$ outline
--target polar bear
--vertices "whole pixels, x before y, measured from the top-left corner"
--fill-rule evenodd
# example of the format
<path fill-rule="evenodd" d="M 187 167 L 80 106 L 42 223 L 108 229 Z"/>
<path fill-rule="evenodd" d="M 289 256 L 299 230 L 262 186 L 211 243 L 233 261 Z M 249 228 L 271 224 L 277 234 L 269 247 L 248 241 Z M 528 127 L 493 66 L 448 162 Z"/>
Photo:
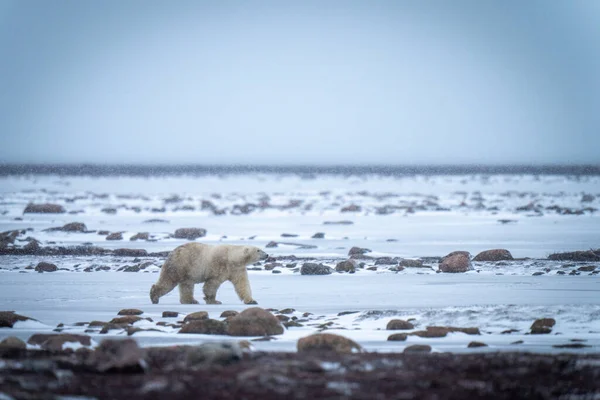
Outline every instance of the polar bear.
<path fill-rule="evenodd" d="M 199 304 L 194 298 L 194 285 L 203 282 L 204 301 L 208 304 L 221 304 L 216 298 L 217 290 L 222 283 L 228 280 L 232 282 L 239 298 L 246 304 L 258 304 L 252 297 L 246 266 L 268 257 L 267 253 L 256 247 L 252 246 L 224 245 L 210 245 L 198 243 L 188 243 L 178 247 L 171 252 L 163 266 L 158 281 L 151 287 L 150 297 L 153 304 L 157 304 L 160 298 L 173 290 L 179 284 L 180 300 L 181 304 Z"/>

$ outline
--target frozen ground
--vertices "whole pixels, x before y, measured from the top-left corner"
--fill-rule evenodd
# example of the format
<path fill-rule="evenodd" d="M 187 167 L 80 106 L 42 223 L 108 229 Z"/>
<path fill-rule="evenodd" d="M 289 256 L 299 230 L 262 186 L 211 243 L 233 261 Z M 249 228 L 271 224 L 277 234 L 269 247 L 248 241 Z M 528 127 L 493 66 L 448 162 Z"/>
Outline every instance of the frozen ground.
<path fill-rule="evenodd" d="M 0 178 L 0 231 L 25 230 L 9 248 L 22 248 L 34 238 L 44 247 L 94 246 L 110 249 L 143 249 L 150 253 L 168 251 L 187 241 L 169 237 L 178 227 L 206 228 L 207 236 L 196 240 L 211 243 L 253 244 L 264 248 L 271 241 L 288 243 L 265 249 L 283 264 L 267 271 L 262 263 L 249 273 L 253 289 L 260 306 L 279 310 L 292 307 L 303 326 L 290 328 L 281 336 L 270 342 L 253 342 L 258 349 L 294 351 L 297 339 L 323 328 L 353 338 L 369 350 L 400 351 L 409 344 L 429 343 L 435 351 L 487 351 L 500 350 L 597 352 L 600 344 L 600 263 L 547 261 L 549 253 L 600 248 L 600 177 L 504 175 L 385 177 L 373 175 L 349 176 L 310 176 L 262 174 L 194 177 L 98 177 L 16 176 Z M 40 322 L 18 322 L 14 329 L 0 328 L 0 338 L 15 334 L 25 339 L 35 332 L 50 331 L 63 322 L 65 332 L 81 332 L 90 328 L 77 322 L 108 321 L 122 308 L 140 308 L 153 320 L 135 323 L 144 328 L 156 328 L 162 332 L 140 332 L 133 335 L 142 345 L 188 343 L 223 339 L 217 336 L 176 334 L 178 329 L 158 326 L 163 311 L 209 311 L 211 318 L 218 318 L 222 311 L 244 309 L 229 284 L 219 290 L 220 306 L 180 306 L 176 292 L 151 305 L 147 294 L 164 257 L 156 254 L 143 257 L 0 255 L 0 310 L 14 310 Z M 463 274 L 437 274 L 437 258 L 455 250 L 466 250 L 474 254 L 490 248 L 507 248 L 519 260 L 495 263 L 474 263 L 474 270 Z M 410 336 L 406 342 L 387 342 L 386 324 L 391 318 L 415 319 L 415 331 L 434 324 L 480 328 L 481 336 L 452 333 L 445 338 L 427 339 Z M 370 248 L 372 258 L 356 273 L 306 277 L 295 270 L 304 262 L 293 258 L 312 258 L 331 266 L 345 258 L 352 246 Z M 393 272 L 394 265 L 374 264 L 382 256 L 423 259 L 426 267 Z M 23 214 L 30 202 L 61 204 L 67 212 L 60 214 Z M 544 317 L 555 318 L 557 322 L 550 335 L 528 335 L 532 321 Z M 73 222 L 85 223 L 88 232 L 43 231 Z M 61 271 L 39 274 L 31 271 L 39 261 L 53 262 Z M 591 347 L 561 350 L 552 346 L 578 342 Z M 110 241 L 99 231 L 122 232 L 122 240 Z M 485 342 L 489 347 L 468 350 L 466 345 L 473 340 Z M 145 266 L 137 273 L 117 272 L 126 266 Z M 138 232 L 148 232 L 150 240 L 128 240 Z M 105 334 L 90 332 L 95 339 L 127 333 L 115 331 Z M 324 234 L 322 239 L 311 238 L 317 231 Z M 337 315 L 350 310 L 359 312 L 341 316 Z"/>

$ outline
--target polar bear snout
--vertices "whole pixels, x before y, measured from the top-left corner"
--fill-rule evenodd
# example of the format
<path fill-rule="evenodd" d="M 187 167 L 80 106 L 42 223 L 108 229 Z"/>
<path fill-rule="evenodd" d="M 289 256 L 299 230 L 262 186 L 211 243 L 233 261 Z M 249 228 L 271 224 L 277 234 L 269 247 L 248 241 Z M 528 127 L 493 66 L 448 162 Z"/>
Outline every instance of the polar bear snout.
<path fill-rule="evenodd" d="M 259 257 L 260 255 L 259 259 L 261 260 L 265 260 L 270 256 L 267 253 L 261 250 L 259 250 Z"/>

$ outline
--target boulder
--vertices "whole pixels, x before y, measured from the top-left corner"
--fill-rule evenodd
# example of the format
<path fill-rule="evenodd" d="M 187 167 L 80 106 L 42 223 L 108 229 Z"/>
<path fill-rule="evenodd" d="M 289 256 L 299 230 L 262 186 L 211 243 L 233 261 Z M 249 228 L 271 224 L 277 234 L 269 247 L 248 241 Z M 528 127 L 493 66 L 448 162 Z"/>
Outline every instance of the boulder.
<path fill-rule="evenodd" d="M 162 317 L 165 318 L 174 318 L 178 317 L 179 313 L 174 311 L 165 311 L 162 313 Z"/>
<path fill-rule="evenodd" d="M 335 270 L 338 272 L 342 272 L 355 273 L 357 264 L 356 261 L 352 260 L 353 259 L 348 259 L 348 260 L 340 262 L 336 265 Z"/>
<path fill-rule="evenodd" d="M 487 347 L 488 345 L 482 342 L 475 341 L 471 341 L 467 346 L 468 348 L 472 348 Z"/>
<path fill-rule="evenodd" d="M 127 325 L 128 324 L 132 324 L 141 320 L 142 320 L 142 318 L 136 315 L 125 315 L 125 316 L 113 318 L 109 323 L 119 325 L 123 324 Z"/>
<path fill-rule="evenodd" d="M 416 344 L 406 347 L 403 351 L 403 353 L 430 353 L 432 349 L 431 346 L 427 345 Z"/>
<path fill-rule="evenodd" d="M 106 238 L 106 240 L 116 241 L 118 240 L 122 240 L 123 238 L 122 233 L 120 232 L 113 232 L 115 233 L 110 233 Z"/>
<path fill-rule="evenodd" d="M 581 261 L 585 262 L 596 261 L 600 261 L 600 249 L 595 250 L 579 251 L 572 252 L 555 253 L 548 256 L 548 260 L 565 261 Z"/>
<path fill-rule="evenodd" d="M 541 318 L 543 319 L 538 319 L 532 324 L 530 328 L 531 330 L 530 334 L 547 334 L 551 332 L 552 328 L 555 324 L 556 323 L 555 319 L 551 318 Z"/>
<path fill-rule="evenodd" d="M 234 336 L 265 336 L 278 335 L 282 334 L 284 330 L 278 319 L 269 312 L 259 307 L 252 307 L 243 311 L 238 315 L 230 319 L 227 328 L 227 334 Z"/>
<path fill-rule="evenodd" d="M 192 321 L 203 320 L 209 319 L 208 318 L 208 312 L 204 311 L 197 311 L 199 312 L 194 312 L 187 315 L 184 319 L 184 323 Z"/>
<path fill-rule="evenodd" d="M 135 340 L 131 339 L 123 339 L 119 340 L 104 340 L 90 356 L 87 361 L 87 365 L 92 369 L 102 373 L 113 372 L 124 372 L 139 373 L 144 371 L 146 367 L 146 363 L 143 358 L 143 352 L 138 346 Z"/>
<path fill-rule="evenodd" d="M 12 336 L 8 337 L 7 337 L 1 341 L 0 342 L 0 353 L 4 350 L 25 350 L 27 347 L 26 343 L 20 339 L 16 337 Z"/>
<path fill-rule="evenodd" d="M 325 236 L 326 235 L 322 232 L 318 232 L 316 233 L 310 238 L 315 239 L 323 239 Z"/>
<path fill-rule="evenodd" d="M 470 258 L 470 254 L 465 251 L 456 251 L 447 255 L 441 259 L 439 265 L 439 269 L 441 272 L 452 273 L 460 273 L 465 272 L 472 269 Z"/>
<path fill-rule="evenodd" d="M 331 352 L 343 354 L 357 353 L 363 351 L 362 347 L 352 340 L 339 335 L 326 333 L 318 333 L 299 339 L 297 343 L 297 351 L 302 353 L 309 352 L 321 353 L 324 352 Z"/>
<path fill-rule="evenodd" d="M 495 261 L 514 260 L 511 254 L 508 250 L 504 249 L 494 249 L 490 250 L 483 251 L 476 255 L 473 261 Z"/>
<path fill-rule="evenodd" d="M 149 233 L 147 232 L 140 232 L 130 237 L 130 241 L 145 240 L 149 240 Z"/>
<path fill-rule="evenodd" d="M 399 266 L 406 268 L 422 268 L 424 267 L 423 262 L 422 260 L 416 259 L 403 259 L 399 262 Z"/>
<path fill-rule="evenodd" d="M 225 310 L 227 311 L 223 311 L 220 316 L 222 318 L 229 318 L 234 317 L 238 315 L 239 315 L 239 313 L 238 311 L 230 310 Z"/>
<path fill-rule="evenodd" d="M 77 222 L 72 222 L 74 223 L 69 223 L 61 227 L 56 227 L 52 228 L 44 229 L 45 232 L 59 231 L 68 232 L 87 232 L 87 229 L 85 224 Z"/>
<path fill-rule="evenodd" d="M 406 341 L 407 337 L 407 334 L 405 333 L 398 333 L 388 336 L 387 340 L 390 341 Z"/>
<path fill-rule="evenodd" d="M 124 316 L 127 315 L 139 315 L 143 314 L 143 311 L 138 309 L 123 309 L 118 312 L 118 315 Z"/>
<path fill-rule="evenodd" d="M 355 256 L 361 256 L 367 253 L 371 252 L 371 250 L 366 248 L 354 247 L 353 247 L 349 250 L 348 254 L 350 257 Z"/>
<path fill-rule="evenodd" d="M 64 207 L 60 205 L 56 204 L 46 203 L 42 204 L 38 204 L 30 203 L 26 207 L 22 213 L 52 213 L 59 214 L 67 212 Z"/>
<path fill-rule="evenodd" d="M 187 352 L 186 364 L 191 366 L 200 365 L 226 365 L 241 360 L 245 349 L 244 345 L 240 343 L 220 342 L 208 342 L 200 345 L 191 347 Z"/>
<path fill-rule="evenodd" d="M 358 212 L 362 211 L 362 210 L 361 206 L 353 204 L 341 208 L 340 212 L 341 211 L 342 213 L 349 212 Z"/>
<path fill-rule="evenodd" d="M 386 327 L 386 330 L 407 330 L 414 329 L 414 325 L 411 323 L 407 321 L 399 319 L 391 319 L 393 320 L 389 321 Z"/>
<path fill-rule="evenodd" d="M 143 249 L 134 249 L 120 248 L 113 251 L 113 255 L 117 256 L 132 257 L 143 257 L 148 255 L 147 251 Z"/>
<path fill-rule="evenodd" d="M 184 324 L 178 333 L 208 334 L 211 335 L 224 335 L 227 333 L 226 328 L 227 326 L 225 322 L 217 320 L 211 319 L 195 319 L 197 320 L 192 320 Z"/>
<path fill-rule="evenodd" d="M 459 332 L 471 335 L 479 335 L 480 333 L 479 329 L 475 327 L 462 328 L 458 327 L 429 326 L 427 326 L 425 331 L 421 331 L 411 332 L 410 335 L 426 338 L 436 338 L 445 337 L 449 333 L 455 332 Z"/>
<path fill-rule="evenodd" d="M 333 273 L 333 268 L 329 267 L 322 264 L 312 263 L 304 263 L 300 270 L 301 275 L 328 275 Z"/>
<path fill-rule="evenodd" d="M 57 266 L 55 264 L 44 262 L 39 262 L 35 268 L 35 271 L 40 272 L 54 272 L 58 270 Z"/>
<path fill-rule="evenodd" d="M 39 345 L 42 349 L 54 352 L 62 351 L 65 343 L 77 343 L 88 348 L 91 344 L 91 339 L 89 335 L 71 334 L 34 334 L 29 338 L 27 343 L 33 345 Z"/>
<path fill-rule="evenodd" d="M 194 240 L 198 238 L 203 237 L 206 235 L 206 230 L 201 228 L 179 228 L 181 229 L 177 229 L 173 235 L 174 238 L 181 239 Z"/>

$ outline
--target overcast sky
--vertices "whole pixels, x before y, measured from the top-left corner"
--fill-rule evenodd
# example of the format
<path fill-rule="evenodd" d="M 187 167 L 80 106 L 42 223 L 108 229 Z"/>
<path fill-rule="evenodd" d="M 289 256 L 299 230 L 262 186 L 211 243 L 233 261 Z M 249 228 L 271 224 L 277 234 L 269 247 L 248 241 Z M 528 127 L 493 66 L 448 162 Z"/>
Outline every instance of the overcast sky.
<path fill-rule="evenodd" d="M 600 163 L 600 0 L 459 1 L 156 1 L 0 0 L 0 162 L 180 163 L 331 164 Z"/>

